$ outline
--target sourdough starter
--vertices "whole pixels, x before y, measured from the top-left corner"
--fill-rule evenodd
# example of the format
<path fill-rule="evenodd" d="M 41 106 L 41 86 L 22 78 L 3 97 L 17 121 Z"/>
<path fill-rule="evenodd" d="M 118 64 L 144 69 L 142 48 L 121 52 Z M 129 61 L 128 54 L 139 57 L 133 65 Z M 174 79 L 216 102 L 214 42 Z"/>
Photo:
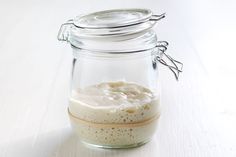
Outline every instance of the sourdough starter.
<path fill-rule="evenodd" d="M 83 141 L 91 144 L 104 146 L 107 147 L 126 147 L 139 145 L 148 141 L 154 133 L 160 113 L 159 104 L 159 97 L 150 90 L 149 89 L 134 83 L 120 81 L 118 82 L 107 82 L 72 91 L 69 107 L 68 111 L 72 126 L 81 139 Z"/>

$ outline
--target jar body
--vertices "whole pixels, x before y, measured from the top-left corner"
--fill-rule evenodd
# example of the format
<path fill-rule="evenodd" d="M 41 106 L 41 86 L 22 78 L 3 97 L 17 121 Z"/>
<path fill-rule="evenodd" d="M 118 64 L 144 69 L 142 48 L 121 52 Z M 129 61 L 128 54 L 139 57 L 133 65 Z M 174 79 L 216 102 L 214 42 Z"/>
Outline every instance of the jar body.
<path fill-rule="evenodd" d="M 179 72 L 182 72 L 182 63 L 174 59 L 165 52 L 169 43 L 165 41 L 158 41 L 156 33 L 152 28 L 159 20 L 165 17 L 165 14 L 157 15 L 153 14 L 151 10 L 135 8 L 133 9 L 117 9 L 101 11 L 85 15 L 81 15 L 69 20 L 61 25 L 57 38 L 61 41 L 66 41 L 71 44 L 74 54 L 71 86 L 70 101 L 68 109 L 68 113 L 73 128 L 81 140 L 86 143 L 101 147 L 112 148 L 122 148 L 138 146 L 150 140 L 155 131 L 160 115 L 160 84 L 158 80 L 158 63 L 168 67 L 173 73 L 178 81 Z"/>
<path fill-rule="evenodd" d="M 134 147 L 140 145 L 149 141 L 155 132 L 160 114 L 160 84 L 158 80 L 158 66 L 155 60 L 158 51 L 156 48 L 133 53 L 111 54 L 96 53 L 87 51 L 72 47 L 75 55 L 72 74 L 70 101 L 68 109 L 71 124 L 81 141 L 97 146 L 111 148 L 119 148 Z"/>

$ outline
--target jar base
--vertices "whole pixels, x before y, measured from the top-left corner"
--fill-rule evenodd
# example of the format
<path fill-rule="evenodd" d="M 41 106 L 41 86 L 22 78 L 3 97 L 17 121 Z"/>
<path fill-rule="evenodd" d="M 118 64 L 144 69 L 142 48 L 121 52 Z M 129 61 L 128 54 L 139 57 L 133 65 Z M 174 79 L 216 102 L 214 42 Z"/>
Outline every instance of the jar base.
<path fill-rule="evenodd" d="M 145 140 L 147 141 L 143 141 L 141 142 L 128 145 L 100 145 L 89 143 L 85 141 L 81 141 L 82 143 L 90 147 L 93 147 L 107 149 L 123 149 L 134 148 L 139 147 L 149 142 L 151 140 Z"/>

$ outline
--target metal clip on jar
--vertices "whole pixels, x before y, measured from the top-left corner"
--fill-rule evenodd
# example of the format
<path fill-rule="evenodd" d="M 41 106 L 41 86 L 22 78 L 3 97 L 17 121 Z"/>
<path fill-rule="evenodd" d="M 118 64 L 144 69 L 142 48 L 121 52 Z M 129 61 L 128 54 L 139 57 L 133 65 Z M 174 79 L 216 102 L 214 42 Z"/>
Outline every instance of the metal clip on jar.
<path fill-rule="evenodd" d="M 165 17 L 165 14 L 157 15 L 153 15 L 151 11 L 146 9 L 120 9 L 118 10 L 110 10 L 97 12 L 85 15 L 78 16 L 74 19 L 67 22 L 62 25 L 58 34 L 58 40 L 69 42 L 73 50 L 74 58 L 73 63 L 71 87 L 70 100 L 68 112 L 72 126 L 80 139 L 85 143 L 101 147 L 112 148 L 123 148 L 139 146 L 150 140 L 155 131 L 160 114 L 160 84 L 158 80 L 158 63 L 165 65 L 173 72 L 177 80 L 181 71 L 182 73 L 182 63 L 175 60 L 166 53 L 168 43 L 165 41 L 158 41 L 156 34 L 151 28 L 161 19 Z"/>

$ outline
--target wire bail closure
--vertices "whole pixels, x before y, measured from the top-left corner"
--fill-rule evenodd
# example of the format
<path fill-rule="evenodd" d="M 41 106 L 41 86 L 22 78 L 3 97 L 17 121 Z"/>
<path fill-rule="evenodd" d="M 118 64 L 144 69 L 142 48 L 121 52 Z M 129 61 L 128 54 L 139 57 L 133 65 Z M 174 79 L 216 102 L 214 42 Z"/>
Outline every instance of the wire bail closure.
<path fill-rule="evenodd" d="M 167 13 L 162 13 L 164 14 L 156 15 L 152 15 L 150 19 L 148 20 L 153 21 L 158 21 L 164 18 L 165 18 L 166 14 Z"/>
<path fill-rule="evenodd" d="M 180 71 L 181 73 L 183 68 L 183 63 L 180 62 L 174 59 L 169 55 L 164 52 L 167 50 L 167 46 L 169 45 L 167 41 L 158 41 L 156 47 L 157 49 L 158 47 L 158 54 L 155 58 L 154 61 L 157 62 L 157 61 L 161 63 L 162 65 L 166 66 L 171 70 L 175 77 L 178 82 L 178 80 Z"/>

